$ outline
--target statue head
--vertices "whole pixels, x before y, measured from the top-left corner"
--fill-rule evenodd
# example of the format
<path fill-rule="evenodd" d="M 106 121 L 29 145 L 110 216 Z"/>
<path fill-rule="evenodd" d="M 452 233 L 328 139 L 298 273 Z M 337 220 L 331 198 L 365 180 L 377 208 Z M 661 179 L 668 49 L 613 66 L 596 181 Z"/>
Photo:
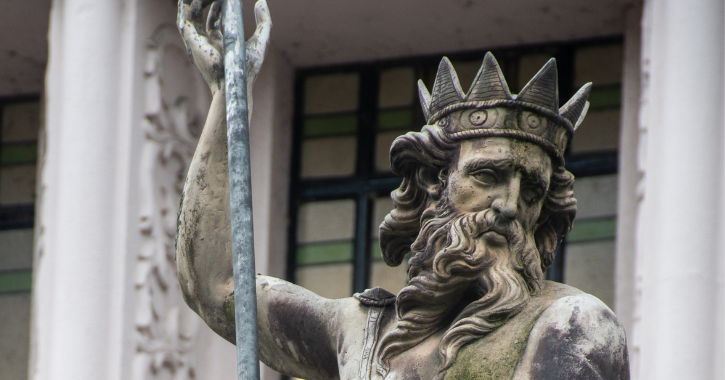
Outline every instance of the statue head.
<path fill-rule="evenodd" d="M 420 99 L 427 124 L 420 132 L 411 132 L 396 139 L 390 150 L 392 171 L 405 179 L 392 195 L 395 206 L 380 227 L 380 242 L 385 262 L 392 266 L 399 265 L 407 253 L 411 252 L 408 286 L 399 293 L 397 302 L 398 326 L 383 338 L 382 364 L 444 327 L 448 328 L 439 347 L 443 370 L 449 366 L 461 346 L 484 335 L 520 311 L 542 288 L 545 270 L 552 263 L 558 243 L 569 231 L 576 212 L 576 201 L 573 197 L 574 176 L 565 169 L 563 156 L 568 143 L 586 114 L 591 84 L 586 84 L 563 107 L 559 108 L 556 62 L 552 58 L 517 95 L 512 95 L 493 55 L 488 52 L 468 94 L 462 92 L 455 71 L 447 58 L 442 59 L 431 94 L 419 80 Z"/>

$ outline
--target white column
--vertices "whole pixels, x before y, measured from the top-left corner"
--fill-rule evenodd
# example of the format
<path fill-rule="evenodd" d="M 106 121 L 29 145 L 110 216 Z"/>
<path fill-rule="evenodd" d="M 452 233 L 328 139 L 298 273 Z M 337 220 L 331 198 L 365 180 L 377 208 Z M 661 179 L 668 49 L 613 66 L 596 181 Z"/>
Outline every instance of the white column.
<path fill-rule="evenodd" d="M 134 6 L 132 1 L 65 0 L 52 2 L 49 63 L 46 84 L 47 117 L 44 162 L 41 178 L 41 199 L 38 222 L 40 232 L 34 274 L 32 356 L 29 375 L 34 379 L 118 379 L 120 375 L 124 305 L 126 222 L 124 218 L 130 136 L 128 125 L 121 122 L 125 111 L 120 96 L 128 80 L 123 65 L 128 41 L 123 38 L 123 14 Z"/>
<path fill-rule="evenodd" d="M 724 172 L 723 151 L 725 132 L 723 120 L 724 32 L 725 15 L 722 0 L 647 0 L 645 6 L 642 130 L 640 150 L 640 165 L 644 172 L 643 195 L 637 230 L 638 245 L 639 317 L 634 336 L 634 344 L 640 352 L 639 368 L 636 379 L 721 379 L 725 376 L 723 298 L 723 222 Z"/>
<path fill-rule="evenodd" d="M 637 155 L 639 131 L 641 51 L 641 25 L 642 13 L 641 4 L 637 4 L 627 9 L 625 15 L 626 19 L 624 47 L 622 102 L 622 112 L 620 128 L 617 225 L 615 295 L 614 310 L 620 322 L 624 325 L 627 336 L 631 338 L 634 324 L 636 241 L 637 209 L 638 200 L 637 187 L 642 177 L 637 165 Z M 630 343 L 630 362 L 632 367 L 636 367 L 638 355 Z"/>

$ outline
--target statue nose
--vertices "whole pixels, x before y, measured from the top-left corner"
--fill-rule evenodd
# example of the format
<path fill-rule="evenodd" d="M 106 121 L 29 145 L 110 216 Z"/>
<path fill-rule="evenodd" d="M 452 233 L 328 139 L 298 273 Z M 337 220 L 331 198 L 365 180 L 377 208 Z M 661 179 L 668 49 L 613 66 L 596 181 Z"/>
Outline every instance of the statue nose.
<path fill-rule="evenodd" d="M 514 175 L 511 179 L 507 186 L 507 188 L 495 202 L 493 202 L 492 207 L 502 216 L 510 220 L 516 219 L 518 212 L 518 203 L 520 192 L 520 175 Z"/>

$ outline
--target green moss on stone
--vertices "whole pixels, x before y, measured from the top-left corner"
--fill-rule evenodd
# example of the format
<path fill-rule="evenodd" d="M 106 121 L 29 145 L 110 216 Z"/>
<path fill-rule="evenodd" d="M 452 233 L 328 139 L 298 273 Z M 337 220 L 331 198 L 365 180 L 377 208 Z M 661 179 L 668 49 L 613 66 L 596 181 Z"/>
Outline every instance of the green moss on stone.
<path fill-rule="evenodd" d="M 226 297 L 228 298 L 224 301 L 223 306 L 223 311 L 228 323 L 234 324 L 235 322 L 235 310 L 234 295 L 233 293 Z"/>

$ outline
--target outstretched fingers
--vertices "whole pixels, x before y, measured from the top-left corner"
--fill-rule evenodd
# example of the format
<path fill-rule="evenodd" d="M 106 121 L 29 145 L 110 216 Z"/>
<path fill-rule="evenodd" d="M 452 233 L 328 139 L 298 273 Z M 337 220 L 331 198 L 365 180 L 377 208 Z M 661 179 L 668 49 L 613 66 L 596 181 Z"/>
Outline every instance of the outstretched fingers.
<path fill-rule="evenodd" d="M 248 82 L 253 82 L 260 70 L 269 45 L 269 39 L 272 26 L 272 22 L 268 6 L 265 0 L 259 0 L 255 5 L 255 19 L 257 26 L 254 34 L 247 42 L 246 46 Z"/>
<path fill-rule="evenodd" d="M 221 27 L 222 1 L 213 2 L 209 11 L 206 26 L 207 35 L 209 39 L 211 44 L 215 47 L 218 52 L 223 52 L 223 36 L 220 29 Z"/>

